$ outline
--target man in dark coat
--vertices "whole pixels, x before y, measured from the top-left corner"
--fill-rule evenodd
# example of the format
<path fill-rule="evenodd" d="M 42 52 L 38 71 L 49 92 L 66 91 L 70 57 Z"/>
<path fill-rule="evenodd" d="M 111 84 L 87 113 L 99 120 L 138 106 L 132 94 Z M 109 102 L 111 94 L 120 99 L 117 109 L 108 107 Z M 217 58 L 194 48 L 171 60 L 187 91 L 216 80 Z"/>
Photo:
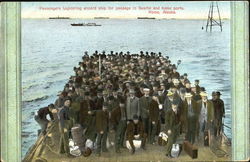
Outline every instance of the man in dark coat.
<path fill-rule="evenodd" d="M 51 120 L 53 121 L 54 119 L 52 111 L 55 107 L 54 104 L 51 104 L 46 107 L 40 108 L 37 113 L 37 115 L 35 115 L 35 119 L 40 126 L 41 128 L 40 133 L 43 133 L 45 135 L 48 123 L 49 123 L 49 121 L 46 116 L 49 115 Z"/>
<path fill-rule="evenodd" d="M 58 109 L 58 114 L 57 112 L 59 123 L 60 140 L 59 145 L 59 153 L 61 154 L 65 153 L 69 156 L 70 156 L 69 151 L 69 133 L 70 129 L 69 120 L 69 109 L 71 102 L 71 100 L 68 96 L 64 101 L 64 106 Z"/>
<path fill-rule="evenodd" d="M 214 135 L 216 136 L 220 135 L 220 134 L 222 130 L 223 124 L 222 126 L 223 122 L 222 124 L 222 118 L 225 117 L 225 113 L 224 104 L 223 100 L 220 99 L 221 93 L 219 92 L 215 92 L 212 94 L 213 98 L 212 101 L 214 105 L 214 118 L 215 116 L 214 125 Z"/>
<path fill-rule="evenodd" d="M 116 153 L 121 153 L 120 148 L 123 147 L 123 143 L 126 129 L 127 123 L 126 111 L 125 106 L 125 100 L 121 99 L 119 102 L 119 106 L 112 110 L 111 115 L 111 120 L 110 118 L 111 126 L 111 130 L 115 130 L 115 149 Z"/>
<path fill-rule="evenodd" d="M 184 104 L 184 108 L 185 118 L 187 125 L 187 131 L 186 138 L 190 143 L 194 144 L 197 130 L 198 124 L 198 116 L 197 105 L 195 101 L 191 99 L 193 98 L 192 97 L 191 93 L 186 93 L 185 97 L 186 99 L 185 103 Z"/>
<path fill-rule="evenodd" d="M 141 147 L 142 148 L 145 150 L 146 139 L 147 135 L 144 131 L 143 123 L 140 120 L 139 122 L 139 118 L 138 115 L 134 115 L 133 117 L 133 121 L 130 121 L 128 125 L 127 126 L 126 135 L 126 139 L 128 140 L 131 147 L 132 148 L 131 153 L 132 154 L 134 154 L 135 150 L 135 146 L 134 145 L 133 140 L 142 140 Z"/>
<path fill-rule="evenodd" d="M 93 141 L 95 141 L 96 137 L 95 124 L 95 116 L 90 112 L 94 110 L 94 106 L 95 106 L 93 102 L 90 98 L 90 94 L 89 92 L 85 92 L 85 96 L 84 100 L 80 103 L 80 110 L 78 116 L 79 114 L 79 122 L 85 131 L 85 140 L 89 139 Z"/>
<path fill-rule="evenodd" d="M 93 112 L 96 118 L 96 123 L 97 141 L 97 148 L 96 152 L 99 157 L 101 154 L 101 150 L 102 152 L 106 152 L 108 151 L 106 146 L 108 131 L 109 120 L 108 109 L 108 105 L 107 103 L 103 103 L 103 107 L 102 110 L 98 110 Z"/>
<path fill-rule="evenodd" d="M 154 94 L 150 103 L 149 106 L 149 134 L 148 133 L 150 143 L 153 144 L 155 143 L 155 138 L 154 140 L 157 130 L 157 126 L 159 123 L 159 117 L 160 113 L 159 106 L 158 102 L 159 102 L 157 95 L 158 94 Z"/>
<path fill-rule="evenodd" d="M 175 143 L 178 136 L 180 132 L 180 120 L 179 120 L 177 112 L 178 103 L 176 100 L 171 104 L 172 108 L 166 112 L 166 126 L 165 131 L 166 129 L 166 134 L 168 135 L 168 139 L 166 147 L 166 152 L 167 150 L 166 156 L 170 157 L 171 159 L 171 153 L 172 145 Z"/>
<path fill-rule="evenodd" d="M 144 96 L 139 99 L 139 102 L 140 112 L 143 124 L 145 133 L 147 133 L 147 134 L 149 138 L 149 130 L 150 132 L 149 127 L 150 123 L 149 122 L 149 107 L 150 103 L 152 100 L 151 96 L 149 96 L 150 90 L 149 88 L 144 88 Z"/>

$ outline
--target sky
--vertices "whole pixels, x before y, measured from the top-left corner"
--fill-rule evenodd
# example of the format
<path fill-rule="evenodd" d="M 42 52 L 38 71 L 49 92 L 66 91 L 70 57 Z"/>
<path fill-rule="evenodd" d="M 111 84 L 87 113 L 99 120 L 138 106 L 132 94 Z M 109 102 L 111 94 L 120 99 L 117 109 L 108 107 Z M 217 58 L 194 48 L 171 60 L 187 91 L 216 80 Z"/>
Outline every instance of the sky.
<path fill-rule="evenodd" d="M 104 2 L 21 2 L 22 12 L 22 18 L 45 18 L 61 16 L 63 17 L 78 18 L 90 18 L 99 17 L 122 18 L 150 17 L 161 18 L 165 18 L 188 19 L 200 19 L 207 18 L 211 1 L 195 1 L 183 2 L 174 1 L 170 2 L 158 1 L 155 2 L 151 1 L 147 2 L 139 1 L 130 2 L 114 1 L 106 2 L 108 1 Z M 219 7 L 221 18 L 230 18 L 230 1 L 221 1 L 217 2 Z M 218 19 L 218 13 L 216 7 L 214 7 L 214 17 Z M 158 8 L 152 8 L 154 7 L 160 7 Z M 216 2 L 213 3 L 216 4 Z"/>

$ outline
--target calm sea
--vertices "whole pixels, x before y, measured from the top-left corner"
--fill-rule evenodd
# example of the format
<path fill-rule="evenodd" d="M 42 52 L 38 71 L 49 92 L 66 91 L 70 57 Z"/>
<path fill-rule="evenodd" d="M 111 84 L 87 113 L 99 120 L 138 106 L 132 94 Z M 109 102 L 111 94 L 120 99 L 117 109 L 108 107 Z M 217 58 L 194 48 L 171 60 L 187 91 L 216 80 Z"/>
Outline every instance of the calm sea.
<path fill-rule="evenodd" d="M 22 156 L 24 156 L 28 149 L 37 140 L 37 130 L 39 126 L 34 119 L 34 113 L 40 108 L 54 102 L 57 97 L 57 92 L 61 90 L 71 75 L 73 75 L 73 67 L 77 65 L 85 51 L 94 52 L 95 50 L 102 51 L 121 51 L 125 52 L 129 51 L 132 53 L 141 51 L 147 51 L 162 52 L 163 55 L 168 55 L 174 64 L 180 59 L 182 62 L 179 66 L 178 70 L 181 74 L 187 73 L 192 83 L 196 79 L 200 79 L 200 85 L 205 87 L 209 94 L 215 90 L 221 91 L 222 95 L 221 98 L 225 101 L 226 113 L 225 124 L 231 127 L 231 117 L 230 88 L 231 84 L 230 75 L 230 20 L 223 21 L 223 31 L 220 32 L 219 27 L 215 27 L 212 33 L 201 30 L 202 25 L 205 24 L 205 20 L 149 20 L 107 19 L 103 20 L 79 19 L 58 20 L 42 19 L 23 19 L 22 22 L 22 111 Z M 84 27 L 80 26 L 72 27 L 70 23 L 88 23 L 95 22 L 103 26 L 93 27 Z M 231 138 L 231 129 L 225 128 L 226 135 Z"/>

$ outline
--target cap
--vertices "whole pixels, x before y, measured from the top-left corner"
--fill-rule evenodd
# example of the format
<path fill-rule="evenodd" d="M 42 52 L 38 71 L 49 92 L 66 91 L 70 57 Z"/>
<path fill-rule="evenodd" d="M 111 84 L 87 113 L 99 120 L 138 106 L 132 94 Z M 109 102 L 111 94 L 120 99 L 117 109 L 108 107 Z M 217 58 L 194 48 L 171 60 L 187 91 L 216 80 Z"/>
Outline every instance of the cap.
<path fill-rule="evenodd" d="M 218 95 L 217 94 L 214 90 L 212 93 L 212 96 Z"/>
<path fill-rule="evenodd" d="M 55 108 L 54 104 L 49 104 L 48 107 L 53 108 Z"/>
<path fill-rule="evenodd" d="M 218 91 L 215 93 L 218 95 L 223 95 Z"/>
<path fill-rule="evenodd" d="M 64 103 L 65 102 L 68 100 L 72 101 L 71 97 L 65 97 L 64 99 Z"/>
<path fill-rule="evenodd" d="M 204 97 L 208 96 L 206 92 L 200 92 L 200 96 Z"/>
<path fill-rule="evenodd" d="M 173 95 L 172 91 L 168 91 L 167 96 L 172 96 Z"/>

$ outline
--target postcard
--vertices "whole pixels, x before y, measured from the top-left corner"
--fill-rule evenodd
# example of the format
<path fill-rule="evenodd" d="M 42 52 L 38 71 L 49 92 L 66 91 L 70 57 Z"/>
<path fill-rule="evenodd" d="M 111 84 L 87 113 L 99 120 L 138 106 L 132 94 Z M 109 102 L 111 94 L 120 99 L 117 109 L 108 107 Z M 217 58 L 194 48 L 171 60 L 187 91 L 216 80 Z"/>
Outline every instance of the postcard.
<path fill-rule="evenodd" d="M 228 1 L 121 1 L 89 2 L 0 2 L 1 24 L 0 86 L 1 116 L 1 161 L 43 162 L 94 161 L 232 161 L 249 159 L 250 148 L 249 135 L 249 62 L 248 3 L 243 1 L 232 2 Z"/>

